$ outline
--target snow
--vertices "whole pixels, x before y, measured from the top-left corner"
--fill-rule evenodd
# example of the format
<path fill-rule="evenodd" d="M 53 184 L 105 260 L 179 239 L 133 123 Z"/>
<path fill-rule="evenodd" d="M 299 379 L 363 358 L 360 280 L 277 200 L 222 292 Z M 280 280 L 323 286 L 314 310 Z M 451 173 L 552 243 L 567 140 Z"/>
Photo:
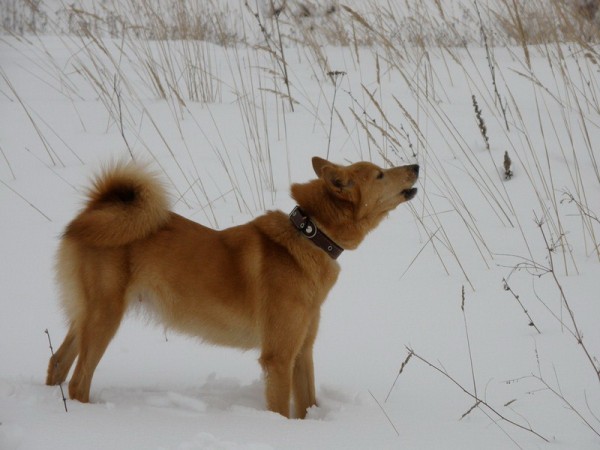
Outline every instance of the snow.
<path fill-rule="evenodd" d="M 485 49 L 475 44 L 461 48 L 408 48 L 402 65 L 389 59 L 384 48 L 320 46 L 330 68 L 345 72 L 335 86 L 320 68 L 315 53 L 300 45 L 286 47 L 294 112 L 289 107 L 276 64 L 266 52 L 241 45 L 232 48 L 204 43 L 219 91 L 218 98 L 208 103 L 157 97 L 135 51 L 144 48 L 157 56 L 165 43 L 103 38 L 106 54 L 91 40 L 63 34 L 0 38 L 0 306 L 0 449 L 325 449 L 462 448 L 591 449 L 600 447 L 600 381 L 594 371 L 600 351 L 600 239 L 600 185 L 597 165 L 600 122 L 598 65 L 575 45 L 531 47 L 531 69 L 527 68 L 521 47 L 492 47 L 500 98 L 508 106 L 509 131 L 494 93 Z M 61 230 L 82 204 L 87 180 L 107 161 L 129 158 L 129 150 L 162 172 L 172 192 L 176 212 L 218 229 L 242 223 L 270 208 L 293 209 L 288 185 L 311 178 L 310 156 L 326 156 L 329 144 L 329 158 L 339 163 L 369 158 L 379 164 L 421 164 L 420 192 L 410 205 L 401 205 L 357 250 L 341 255 L 342 272 L 324 307 L 314 355 L 318 404 L 304 421 L 288 420 L 266 410 L 257 353 L 213 347 L 163 329 L 134 314 L 127 317 L 95 373 L 89 405 L 67 400 L 66 413 L 59 388 L 44 386 L 49 351 L 46 328 L 56 349 L 66 332 L 53 281 L 53 261 Z M 487 151 L 473 112 L 471 96 L 475 95 L 486 123 L 491 149 Z M 483 404 L 461 418 L 473 405 L 474 379 L 478 397 L 506 418 L 545 437 L 549 442 L 500 418 Z M 574 326 L 559 290 L 563 291 L 593 362 L 589 361 L 573 334 Z M 184 59 L 182 42 L 168 43 L 175 73 Z M 503 178 L 502 159 L 505 149 L 512 159 L 513 179 Z M 541 332 L 535 330 L 513 295 L 503 287 L 505 278 Z M 452 380 L 418 359 L 417 355 L 446 372 Z M 398 374 L 410 348 L 416 354 Z M 555 276 L 542 270 L 553 263 Z M 579 209 L 566 192 L 587 208 Z M 549 254 L 542 231 L 554 250 Z M 330 115 L 334 92 L 336 114 Z"/>

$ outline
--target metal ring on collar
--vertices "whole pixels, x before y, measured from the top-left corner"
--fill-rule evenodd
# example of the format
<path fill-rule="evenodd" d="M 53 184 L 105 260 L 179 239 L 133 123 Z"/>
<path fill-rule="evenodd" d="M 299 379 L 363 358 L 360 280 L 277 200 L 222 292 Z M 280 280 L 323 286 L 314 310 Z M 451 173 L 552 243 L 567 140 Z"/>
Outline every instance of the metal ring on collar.
<path fill-rule="evenodd" d="M 306 222 L 301 225 L 302 231 L 303 234 L 310 239 L 314 238 L 316 236 L 317 232 L 317 228 L 310 220 L 306 220 Z"/>

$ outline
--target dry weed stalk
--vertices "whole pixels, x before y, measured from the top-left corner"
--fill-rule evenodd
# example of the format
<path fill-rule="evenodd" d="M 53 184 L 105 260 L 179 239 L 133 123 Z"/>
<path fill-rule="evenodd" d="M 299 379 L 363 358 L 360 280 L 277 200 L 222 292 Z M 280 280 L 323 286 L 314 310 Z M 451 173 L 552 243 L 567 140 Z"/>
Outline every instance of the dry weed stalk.
<path fill-rule="evenodd" d="M 399 370 L 398 373 L 385 398 L 384 403 L 386 403 L 390 396 L 400 376 L 403 372 L 406 366 L 410 360 L 412 358 L 413 354 L 409 352 L 409 353 L 403 362 L 402 362 Z"/>
<path fill-rule="evenodd" d="M 564 403 L 567 409 L 571 411 L 579 417 L 588 428 L 595 434 L 600 437 L 600 431 L 597 429 L 581 414 L 579 410 L 574 407 L 572 403 L 567 400 L 560 390 L 555 389 L 541 376 L 536 375 L 532 373 L 531 377 L 543 384 L 545 388 Z"/>
<path fill-rule="evenodd" d="M 506 423 L 533 434 L 546 442 L 550 442 L 547 438 L 535 431 L 529 424 L 523 425 L 508 418 L 501 413 L 486 401 L 480 398 L 475 394 L 471 392 L 466 388 L 443 368 L 435 365 L 415 352 L 412 348 L 407 347 L 407 350 L 411 356 L 422 362 L 442 375 L 454 384 L 461 390 L 475 401 L 475 405 L 472 409 L 476 406 L 484 406 L 490 413 L 497 417 L 497 419 Z M 471 411 L 470 409 L 467 413 Z"/>
<path fill-rule="evenodd" d="M 48 216 L 43 212 L 36 206 L 31 202 L 28 200 L 21 194 L 11 187 L 11 186 L 0 179 L 0 183 L 3 185 L 17 196 L 26 203 L 37 212 L 45 218 L 48 222 L 52 222 L 52 221 L 49 216 Z"/>
<path fill-rule="evenodd" d="M 369 389 L 369 393 L 380 409 L 385 416 L 388 421 L 393 428 L 399 438 L 400 434 L 398 430 L 392 421 L 385 409 L 372 393 Z"/>
<path fill-rule="evenodd" d="M 470 338 L 469 336 L 467 320 L 465 310 L 465 289 L 463 284 L 461 291 L 461 309 L 465 328 L 465 332 L 470 364 L 473 386 L 473 392 L 476 399 L 478 397 L 476 380 L 472 355 Z M 467 411 L 463 414 L 459 420 L 461 420 L 469 414 L 480 404 L 480 400 L 476 400 L 473 406 Z"/>
<path fill-rule="evenodd" d="M 244 3 L 246 8 L 255 19 L 264 38 L 267 52 L 272 55 L 280 71 L 280 74 L 286 87 L 290 108 L 293 113 L 294 109 L 293 98 L 291 94 L 288 72 L 288 66 L 285 55 L 279 21 L 279 16 L 285 8 L 285 1 L 282 6 L 277 8 L 272 11 L 272 16 L 275 20 L 278 40 L 276 43 L 267 30 L 261 19 L 257 3 L 257 10 L 255 11 L 251 8 L 247 0 Z"/>
<path fill-rule="evenodd" d="M 16 176 L 12 168 L 12 166 L 5 153 L 1 145 L 0 147 L 0 152 L 2 155 L 9 169 L 13 180 L 16 180 Z"/>
<path fill-rule="evenodd" d="M 68 412 L 67 404 L 67 400 L 64 393 L 62 385 L 62 383 L 59 383 L 59 386 L 63 403 L 64 405 L 65 412 Z M 47 330 L 46 328 L 45 333 L 47 336 L 50 352 L 51 350 L 51 354 L 52 358 L 54 356 L 54 352 L 50 336 L 48 329 Z M 59 363 L 57 360 L 55 363 L 57 366 Z"/>
<path fill-rule="evenodd" d="M 0 75 L 25 112 L 30 122 L 43 145 L 50 160 L 52 165 L 56 165 L 57 160 L 64 168 L 65 165 L 42 132 L 38 124 L 34 119 L 30 110 L 16 90 L 12 83 L 4 71 L 0 69 Z"/>
<path fill-rule="evenodd" d="M 123 115 L 122 106 L 121 93 L 119 84 L 119 80 L 115 74 L 114 81 L 114 92 L 117 100 L 119 125 L 119 130 L 122 138 L 126 146 L 132 161 L 136 160 L 135 159 L 132 149 L 126 137 L 125 133 L 125 129 L 123 123 Z"/>
<path fill-rule="evenodd" d="M 340 71 L 331 71 L 327 73 L 327 74 L 331 80 L 334 85 L 334 91 L 331 105 L 330 110 L 330 118 L 327 149 L 326 155 L 326 159 L 329 159 L 331 140 L 332 129 L 333 123 L 333 115 L 335 108 L 335 102 L 339 86 L 338 84 L 338 80 L 342 80 L 346 72 Z"/>
<path fill-rule="evenodd" d="M 585 418 L 583 414 L 566 398 L 561 389 L 556 368 L 553 366 L 554 375 L 558 388 L 554 388 L 547 382 L 542 373 L 539 355 L 537 345 L 535 345 L 534 349 L 538 373 L 537 375 L 533 373 L 530 375 L 505 381 L 504 384 L 510 384 L 519 382 L 523 380 L 531 379 L 535 380 L 543 385 L 543 389 L 530 390 L 528 394 L 533 394 L 545 390 L 550 392 L 557 398 L 564 403 L 566 409 L 572 412 L 594 433 L 598 436 L 600 436 L 600 431 L 591 424 L 589 420 Z M 590 414 L 596 421 L 600 423 L 600 421 L 591 409 L 585 391 L 584 394 L 586 405 Z M 504 405 L 508 406 L 517 400 L 513 399 Z"/>
<path fill-rule="evenodd" d="M 538 329 L 530 315 L 528 311 L 525 307 L 520 299 L 519 295 L 516 294 L 509 285 L 506 279 L 504 277 L 502 281 L 503 283 L 503 289 L 511 293 L 520 306 L 527 317 L 529 321 L 528 326 L 534 327 L 538 334 L 541 334 L 540 330 Z"/>
<path fill-rule="evenodd" d="M 591 365 L 599 382 L 600 380 L 600 369 L 596 363 L 597 358 L 591 355 L 583 339 L 583 334 L 579 328 L 575 315 L 561 283 L 556 272 L 554 257 L 557 247 L 561 241 L 559 237 L 556 242 L 548 239 L 544 226 L 546 225 L 544 220 L 535 216 L 535 222 L 541 234 L 543 242 L 545 246 L 547 265 L 534 260 L 518 256 L 516 257 L 522 261 L 512 267 L 511 273 L 515 271 L 525 270 L 533 276 L 540 278 L 546 275 L 550 275 L 560 295 L 560 315 L 557 315 L 536 293 L 536 296 L 542 304 L 569 334 L 571 334 L 583 351 L 587 359 Z M 568 326 L 563 318 L 563 307 L 567 311 L 570 321 L 571 326 Z M 506 256 L 515 256 L 513 255 L 503 255 Z"/>
<path fill-rule="evenodd" d="M 488 43 L 488 37 L 485 28 L 483 20 L 480 13 L 478 5 L 477 0 L 474 0 L 474 6 L 479 20 L 480 26 L 480 30 L 484 45 L 486 53 L 486 57 L 491 76 L 493 89 L 496 99 L 504 117 L 504 121 L 507 132 L 511 131 L 510 129 L 506 113 L 506 107 L 502 100 L 498 91 L 497 80 L 496 82 L 495 62 L 490 47 Z"/>
<path fill-rule="evenodd" d="M 600 262 L 600 244 L 597 237 L 596 238 L 595 225 L 600 225 L 600 218 L 587 206 L 580 200 L 576 199 L 574 195 L 567 190 L 563 190 L 563 194 L 564 198 L 560 202 L 574 203 L 579 211 L 580 215 L 582 219 L 583 225 L 591 239 L 593 248 L 592 252 L 595 252 L 598 259 Z"/>
<path fill-rule="evenodd" d="M 508 20 L 512 23 L 524 54 L 527 67 L 531 70 L 531 63 L 528 45 L 528 39 L 522 19 L 522 12 L 519 10 L 521 6 L 519 0 L 503 0 L 505 9 L 508 13 Z"/>
<path fill-rule="evenodd" d="M 573 311 L 567 298 L 562 285 L 558 278 L 555 270 L 553 252 L 554 254 L 554 248 L 549 241 L 544 230 L 544 221 L 536 217 L 535 221 L 540 231 L 546 248 L 548 264 L 547 273 L 551 274 L 553 280 L 560 293 L 561 301 L 568 313 L 573 327 L 571 332 L 584 352 L 588 360 L 592 366 L 598 381 L 600 381 L 600 369 L 596 363 L 596 358 L 591 355 L 583 340 L 583 335 L 579 328 Z"/>

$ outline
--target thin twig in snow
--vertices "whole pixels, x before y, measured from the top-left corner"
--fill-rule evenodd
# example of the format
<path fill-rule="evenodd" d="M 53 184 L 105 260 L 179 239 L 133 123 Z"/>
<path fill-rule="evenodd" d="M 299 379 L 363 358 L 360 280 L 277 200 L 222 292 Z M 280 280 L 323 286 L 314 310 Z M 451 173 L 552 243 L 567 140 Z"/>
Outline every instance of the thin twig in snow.
<path fill-rule="evenodd" d="M 4 181 L 0 180 L 0 184 L 1 183 L 16 195 L 24 201 L 35 210 L 44 217 L 47 221 L 52 222 L 52 220 L 44 213 L 41 210 L 28 200 L 22 195 L 7 184 Z"/>
<path fill-rule="evenodd" d="M 369 389 L 369 393 L 373 399 L 379 407 L 396 433 L 399 438 L 400 434 L 396 427 L 393 423 L 389 416 L 381 404 L 375 397 Z"/>
<path fill-rule="evenodd" d="M 462 311 L 468 350 L 470 363 L 471 372 L 473 384 L 474 396 L 478 397 L 476 381 L 474 370 L 474 366 L 473 361 L 470 341 L 466 316 L 465 309 L 465 289 L 463 284 L 461 292 L 461 311 Z M 461 416 L 460 420 L 466 416 L 478 406 L 480 402 L 478 399 L 473 406 L 466 412 Z"/>
<path fill-rule="evenodd" d="M 411 353 L 418 359 L 439 373 L 443 375 L 458 387 L 466 394 L 471 397 L 477 402 L 487 408 L 501 420 L 506 422 L 516 427 L 529 432 L 537 436 L 546 442 L 551 442 L 546 438 L 535 431 L 530 427 L 522 425 L 504 416 L 488 403 L 470 392 L 464 387 L 444 369 L 440 368 L 414 352 L 413 350 L 407 347 L 407 350 Z"/>
<path fill-rule="evenodd" d="M 62 387 L 62 383 L 59 383 L 59 386 L 64 406 L 65 410 L 65 412 L 68 412 L 67 405 L 67 401 Z M 54 352 L 50 336 L 48 329 L 46 329 L 45 332 L 47 336 L 48 340 L 49 347 L 51 352 L 51 355 L 54 356 Z"/>
<path fill-rule="evenodd" d="M 529 320 L 529 326 L 534 327 L 538 334 L 541 334 L 540 330 L 538 329 L 530 315 L 525 307 L 521 301 L 519 295 L 516 294 L 508 284 L 507 280 L 503 277 L 503 286 L 504 290 L 510 292 L 521 307 L 524 313 L 525 313 Z"/>

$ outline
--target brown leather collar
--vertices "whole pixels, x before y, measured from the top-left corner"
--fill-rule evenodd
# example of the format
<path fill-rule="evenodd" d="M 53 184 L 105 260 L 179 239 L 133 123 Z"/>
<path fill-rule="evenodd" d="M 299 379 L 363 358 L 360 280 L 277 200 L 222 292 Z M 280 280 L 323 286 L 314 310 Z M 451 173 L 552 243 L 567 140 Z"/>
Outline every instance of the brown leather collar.
<path fill-rule="evenodd" d="M 313 242 L 317 246 L 326 252 L 334 261 L 344 250 L 332 240 L 315 225 L 299 206 L 296 206 L 292 211 L 289 216 L 292 223 L 302 234 Z"/>

